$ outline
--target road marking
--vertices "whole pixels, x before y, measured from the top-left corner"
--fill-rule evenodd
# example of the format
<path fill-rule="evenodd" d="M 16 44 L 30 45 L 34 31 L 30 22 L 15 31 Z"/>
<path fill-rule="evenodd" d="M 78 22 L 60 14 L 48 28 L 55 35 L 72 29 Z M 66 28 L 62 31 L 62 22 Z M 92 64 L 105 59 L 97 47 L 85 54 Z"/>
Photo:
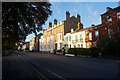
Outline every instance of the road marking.
<path fill-rule="evenodd" d="M 22 57 L 19 55 L 18 56 L 24 63 L 28 65 L 29 69 L 30 67 L 33 73 L 34 71 L 34 75 L 40 80 L 47 80 L 47 78 L 43 75 L 30 64 Z"/>
<path fill-rule="evenodd" d="M 48 69 L 44 68 L 44 69 L 58 77 L 64 80 L 66 80 L 64 78 L 60 76 Z"/>

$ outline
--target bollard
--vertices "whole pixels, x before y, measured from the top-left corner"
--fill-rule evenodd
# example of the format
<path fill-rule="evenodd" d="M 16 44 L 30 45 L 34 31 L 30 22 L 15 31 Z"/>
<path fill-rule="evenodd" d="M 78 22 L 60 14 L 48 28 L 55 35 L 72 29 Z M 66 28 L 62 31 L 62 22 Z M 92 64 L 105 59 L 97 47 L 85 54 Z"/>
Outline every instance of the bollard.
<path fill-rule="evenodd" d="M 120 80 L 120 61 L 117 62 L 118 66 L 118 77 Z"/>

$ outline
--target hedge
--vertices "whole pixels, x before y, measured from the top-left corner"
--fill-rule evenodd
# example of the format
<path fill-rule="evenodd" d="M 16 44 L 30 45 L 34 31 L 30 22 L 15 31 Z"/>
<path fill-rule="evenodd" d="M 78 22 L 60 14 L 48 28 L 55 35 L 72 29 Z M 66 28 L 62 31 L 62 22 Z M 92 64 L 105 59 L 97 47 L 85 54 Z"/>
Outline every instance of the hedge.
<path fill-rule="evenodd" d="M 88 48 L 90 49 L 86 48 L 66 48 L 65 51 L 65 53 L 70 54 L 80 55 L 89 56 L 97 57 L 99 54 L 99 50 L 95 48 Z"/>

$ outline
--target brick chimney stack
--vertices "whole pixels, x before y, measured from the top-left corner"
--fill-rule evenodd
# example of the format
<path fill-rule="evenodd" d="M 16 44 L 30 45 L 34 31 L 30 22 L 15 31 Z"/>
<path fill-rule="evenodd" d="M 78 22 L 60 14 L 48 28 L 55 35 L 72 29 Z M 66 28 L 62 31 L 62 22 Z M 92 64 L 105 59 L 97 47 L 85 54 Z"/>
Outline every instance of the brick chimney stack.
<path fill-rule="evenodd" d="M 78 29 L 83 29 L 83 24 L 79 22 L 78 23 Z"/>
<path fill-rule="evenodd" d="M 79 23 L 80 21 L 81 23 L 80 16 L 79 14 L 76 14 L 76 19 L 77 17 Z"/>
<path fill-rule="evenodd" d="M 57 25 L 57 20 L 55 19 L 53 19 L 53 25 Z"/>
<path fill-rule="evenodd" d="M 70 14 L 69 11 L 65 11 L 65 20 L 69 19 L 70 18 Z"/>
<path fill-rule="evenodd" d="M 50 21 L 48 24 L 49 28 L 52 27 L 52 23 Z"/>
<path fill-rule="evenodd" d="M 107 7 L 106 10 L 107 12 L 111 10 L 113 8 Z"/>

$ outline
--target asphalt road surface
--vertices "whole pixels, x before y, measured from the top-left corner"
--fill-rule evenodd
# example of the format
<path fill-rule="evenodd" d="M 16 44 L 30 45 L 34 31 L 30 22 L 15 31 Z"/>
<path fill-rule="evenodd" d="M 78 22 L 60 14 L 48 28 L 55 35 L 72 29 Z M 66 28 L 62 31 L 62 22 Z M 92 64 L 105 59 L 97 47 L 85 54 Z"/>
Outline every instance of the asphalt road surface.
<path fill-rule="evenodd" d="M 2 60 L 2 80 L 56 80 L 54 79 L 59 80 L 90 80 L 104 80 L 116 80 L 118 79 L 120 75 L 119 74 L 119 68 L 120 68 L 117 63 L 120 60 L 114 59 L 108 59 L 92 58 L 80 57 L 78 56 L 70 57 L 62 55 L 45 54 L 41 53 L 24 52 L 20 52 L 16 51 L 8 56 L 3 57 Z"/>

